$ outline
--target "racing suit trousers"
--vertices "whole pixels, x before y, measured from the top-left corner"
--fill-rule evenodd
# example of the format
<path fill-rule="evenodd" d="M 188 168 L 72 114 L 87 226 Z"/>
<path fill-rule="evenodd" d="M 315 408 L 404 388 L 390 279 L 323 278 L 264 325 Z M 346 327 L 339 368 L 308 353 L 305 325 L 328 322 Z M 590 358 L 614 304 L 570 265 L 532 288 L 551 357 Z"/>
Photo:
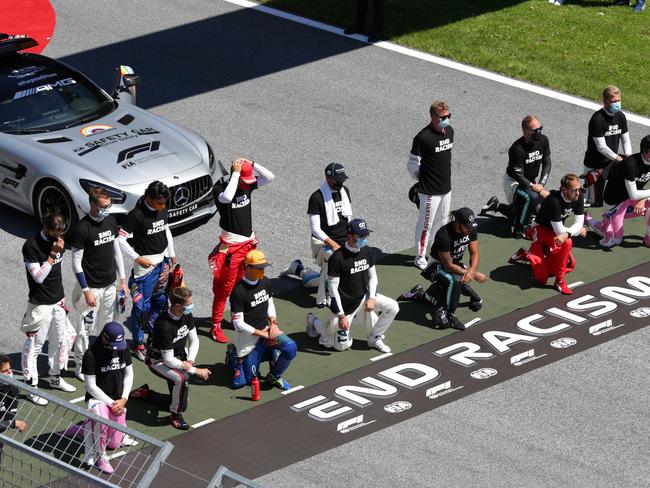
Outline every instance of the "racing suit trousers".
<path fill-rule="evenodd" d="M 432 235 L 435 239 L 436 232 L 444 225 L 448 222 L 448 216 L 450 212 L 451 196 L 451 192 L 441 195 L 431 195 L 420 193 L 418 194 L 420 203 L 419 210 L 419 215 L 415 230 L 415 248 L 417 257 L 424 257 L 427 253 L 429 241 Z"/>
<path fill-rule="evenodd" d="M 101 457 L 105 455 L 107 447 L 112 449 L 116 449 L 121 446 L 122 440 L 125 434 L 102 423 L 86 419 L 84 422 L 84 441 L 85 455 L 84 462 L 92 466 Z M 112 413 L 110 407 L 104 403 L 93 398 L 88 401 L 88 410 L 99 416 L 115 422 L 120 425 L 126 427 L 126 409 L 121 415 L 117 416 Z"/>
<path fill-rule="evenodd" d="M 637 201 L 633 199 L 629 199 L 620 203 L 604 213 L 600 225 L 605 235 L 603 240 L 609 240 L 613 237 L 619 239 L 623 238 L 624 232 L 624 220 L 631 218 L 643 216 L 634 214 L 633 209 Z M 646 235 L 650 235 L 650 206 L 650 198 L 645 202 Z"/>
<path fill-rule="evenodd" d="M 23 319 L 21 328 L 27 335 L 22 352 L 22 367 L 24 380 L 33 386 L 37 386 L 39 377 L 37 366 L 38 357 L 46 340 L 49 340 L 48 356 L 49 376 L 58 376 L 67 363 L 68 353 L 74 337 L 73 328 L 67 317 L 64 300 L 62 300 L 56 304 L 48 305 L 37 305 L 30 303 Z"/>
<path fill-rule="evenodd" d="M 396 316 L 399 311 L 399 305 L 394 299 L 377 293 L 376 298 L 376 306 L 374 312 L 367 312 L 363 310 L 367 297 L 362 300 L 357 309 L 347 315 L 348 321 L 351 326 L 356 319 L 364 321 L 366 328 L 367 340 L 372 340 L 377 337 L 381 337 L 391 325 Z M 338 316 L 331 312 L 327 322 L 323 322 L 318 319 L 314 320 L 313 324 L 319 335 L 319 342 L 322 346 L 340 351 L 350 348 L 353 342 L 351 334 L 351 330 L 344 331 L 339 328 Z"/>
<path fill-rule="evenodd" d="M 148 367 L 154 374 L 166 380 L 171 398 L 169 405 L 170 412 L 176 414 L 184 412 L 187 408 L 188 404 L 189 390 L 189 380 L 191 375 L 188 371 L 172 368 L 170 368 L 161 360 L 150 359 L 147 363 Z"/>
<path fill-rule="evenodd" d="M 96 307 L 89 307 L 86 302 L 85 297 L 78 283 L 76 283 L 72 292 L 73 307 L 75 311 L 72 322 L 76 333 L 76 339 L 74 343 L 74 356 L 77 367 L 81 366 L 82 359 L 83 355 L 89 346 L 89 337 L 92 335 L 98 335 L 105 324 L 114 320 L 116 316 L 116 295 L 117 289 L 116 284 L 112 284 L 106 287 L 100 288 L 90 288 L 90 291 L 94 297 L 96 302 Z"/>
<path fill-rule="evenodd" d="M 235 285 L 242 277 L 244 273 L 243 261 L 248 252 L 255 249 L 257 244 L 256 238 L 242 243 L 230 244 L 222 240 L 212 252 L 208 258 L 208 261 L 213 274 L 213 291 L 214 295 L 212 307 L 212 314 L 211 318 L 212 326 L 220 326 L 223 316 L 225 305 Z"/>
<path fill-rule="evenodd" d="M 320 266 L 320 274 L 316 300 L 317 305 L 326 305 L 327 295 L 327 290 L 326 286 L 328 266 L 328 261 L 334 251 L 322 241 L 312 236 L 311 239 L 311 247 L 312 255 L 314 259 L 314 263 Z"/>
<path fill-rule="evenodd" d="M 167 304 L 167 296 L 166 291 L 170 265 L 167 257 L 148 273 L 135 279 L 133 272 L 129 280 L 128 285 L 132 299 L 132 308 L 130 317 L 128 322 L 128 326 L 132 334 L 134 343 L 141 345 L 144 341 L 145 326 L 149 334 L 153 329 L 153 325 L 160 312 L 163 311 Z"/>
<path fill-rule="evenodd" d="M 557 246 L 554 241 L 555 233 L 552 228 L 537 225 L 532 228 L 532 234 L 533 240 L 529 252 L 529 257 L 531 264 L 531 268 L 536 282 L 541 285 L 546 284 L 549 276 L 555 276 L 556 280 L 563 279 L 566 274 L 569 270 L 567 266 L 568 261 L 571 255 L 572 245 L 572 241 L 571 237 L 567 238 L 561 246 Z M 575 265 L 575 264 L 572 264 L 571 271 Z M 572 259 L 572 263 L 576 261 Z"/>

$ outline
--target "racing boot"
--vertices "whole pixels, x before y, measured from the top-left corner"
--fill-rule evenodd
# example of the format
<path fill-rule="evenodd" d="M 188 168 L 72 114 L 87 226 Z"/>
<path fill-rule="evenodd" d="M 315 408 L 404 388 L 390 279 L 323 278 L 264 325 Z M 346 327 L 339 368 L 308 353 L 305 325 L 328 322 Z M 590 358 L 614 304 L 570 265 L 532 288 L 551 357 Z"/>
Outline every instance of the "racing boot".
<path fill-rule="evenodd" d="M 405 292 L 400 295 L 397 300 L 400 301 L 417 301 L 423 298 L 424 291 L 423 287 L 419 284 L 417 284 L 408 291 Z"/>
<path fill-rule="evenodd" d="M 229 340 L 225 335 L 222 330 L 221 325 L 213 325 L 210 330 L 209 334 L 213 341 L 220 343 L 227 343 L 230 341 Z"/>

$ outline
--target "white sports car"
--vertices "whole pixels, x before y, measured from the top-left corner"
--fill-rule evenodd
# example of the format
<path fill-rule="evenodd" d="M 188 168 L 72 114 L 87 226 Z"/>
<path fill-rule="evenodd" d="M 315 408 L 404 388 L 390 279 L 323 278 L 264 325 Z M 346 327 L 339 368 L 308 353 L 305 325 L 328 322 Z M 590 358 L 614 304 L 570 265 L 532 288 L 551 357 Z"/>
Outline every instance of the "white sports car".
<path fill-rule="evenodd" d="M 135 101 L 138 76 L 127 66 L 117 67 L 112 97 L 78 71 L 62 63 L 38 54 L 19 52 L 38 44 L 33 39 L 21 36 L 0 35 L 0 202 L 40 218 L 48 212 L 58 212 L 66 218 L 66 231 L 89 210 L 88 191 L 95 186 L 109 190 L 113 201 L 112 212 L 119 218 L 133 208 L 151 181 L 160 180 L 170 188 L 169 219 L 172 227 L 199 220 L 208 220 L 216 211 L 212 186 L 227 174 L 220 161 L 216 161 L 208 143 L 198 134 L 137 107 Z"/>

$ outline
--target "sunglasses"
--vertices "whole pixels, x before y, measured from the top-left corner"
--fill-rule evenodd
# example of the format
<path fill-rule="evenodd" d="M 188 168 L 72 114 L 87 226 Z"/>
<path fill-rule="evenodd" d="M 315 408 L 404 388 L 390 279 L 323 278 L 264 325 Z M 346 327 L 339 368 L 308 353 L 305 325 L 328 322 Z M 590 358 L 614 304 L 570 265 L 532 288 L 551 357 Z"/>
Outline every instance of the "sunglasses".
<path fill-rule="evenodd" d="M 451 117 L 451 113 L 448 114 L 444 116 L 436 115 L 436 119 L 437 118 L 441 120 L 446 119 L 450 119 Z"/>
<path fill-rule="evenodd" d="M 541 126 L 537 128 L 532 130 L 532 133 L 541 133 L 543 128 L 543 126 Z"/>

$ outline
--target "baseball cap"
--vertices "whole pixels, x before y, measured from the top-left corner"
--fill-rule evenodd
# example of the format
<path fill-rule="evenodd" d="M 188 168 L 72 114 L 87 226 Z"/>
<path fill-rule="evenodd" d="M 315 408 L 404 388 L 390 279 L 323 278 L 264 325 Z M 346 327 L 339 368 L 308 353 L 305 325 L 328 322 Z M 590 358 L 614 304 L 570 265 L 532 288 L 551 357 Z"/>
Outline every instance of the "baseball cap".
<path fill-rule="evenodd" d="M 348 179 L 348 176 L 346 175 L 344 166 L 341 163 L 333 162 L 328 164 L 325 170 L 325 175 L 331 177 L 338 183 L 342 183 Z"/>
<path fill-rule="evenodd" d="M 478 225 L 475 219 L 474 212 L 470 208 L 464 207 L 453 212 L 455 220 L 464 226 L 469 229 L 475 229 Z"/>
<path fill-rule="evenodd" d="M 106 338 L 108 347 L 114 350 L 125 350 L 127 346 L 124 330 L 123 326 L 118 322 L 113 321 L 106 324 L 102 331 L 102 336 Z"/>
<path fill-rule="evenodd" d="M 347 223 L 347 232 L 362 238 L 368 236 L 371 230 L 367 228 L 367 223 L 362 219 L 353 219 Z"/>
<path fill-rule="evenodd" d="M 253 165 L 251 161 L 245 160 L 242 165 L 240 176 L 240 180 L 248 184 L 254 184 L 257 180 L 255 176 L 253 176 Z"/>
<path fill-rule="evenodd" d="M 250 250 L 246 255 L 244 261 L 245 265 L 249 265 L 258 268 L 265 268 L 272 265 L 267 262 L 266 258 L 263 252 L 258 250 Z"/>

